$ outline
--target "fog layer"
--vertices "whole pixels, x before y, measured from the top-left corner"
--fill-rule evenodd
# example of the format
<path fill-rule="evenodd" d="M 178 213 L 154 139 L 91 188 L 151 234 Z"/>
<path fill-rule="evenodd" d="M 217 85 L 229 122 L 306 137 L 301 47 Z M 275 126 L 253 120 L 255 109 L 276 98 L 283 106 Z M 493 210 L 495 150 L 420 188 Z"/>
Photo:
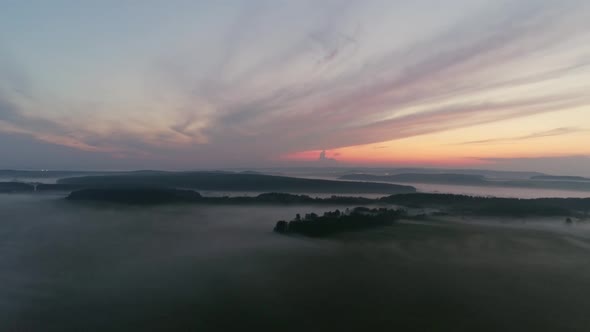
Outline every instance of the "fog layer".
<path fill-rule="evenodd" d="M 278 219 L 291 219 L 297 213 L 328 211 L 334 207 L 235 207 L 177 206 L 150 208 L 98 208 L 70 204 L 54 196 L 0 195 L 0 330 L 52 331 L 241 330 L 271 330 L 275 331 L 330 330 L 479 331 L 584 331 L 590 323 L 587 309 L 590 304 L 590 242 L 586 228 L 581 226 L 566 227 L 559 219 L 551 226 L 530 220 L 524 225 L 512 224 L 508 227 L 473 224 L 403 223 L 379 230 L 345 235 L 329 240 L 316 240 L 275 235 L 271 230 Z"/>

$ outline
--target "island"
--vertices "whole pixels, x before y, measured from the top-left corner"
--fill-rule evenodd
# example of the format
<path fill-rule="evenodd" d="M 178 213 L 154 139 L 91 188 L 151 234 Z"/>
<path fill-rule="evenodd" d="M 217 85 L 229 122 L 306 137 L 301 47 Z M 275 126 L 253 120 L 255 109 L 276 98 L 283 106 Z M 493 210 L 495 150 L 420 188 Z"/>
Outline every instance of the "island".
<path fill-rule="evenodd" d="M 281 234 L 301 235 L 311 237 L 324 237 L 338 233 L 364 230 L 384 226 L 390 226 L 394 224 L 396 220 L 405 215 L 405 210 L 401 209 L 396 209 L 378 208 L 370 209 L 366 207 L 358 207 L 351 210 L 348 209 L 343 212 L 339 210 L 327 212 L 320 216 L 314 213 L 307 214 L 302 218 L 298 213 L 295 218 L 289 222 L 282 220 L 278 221 L 274 227 L 274 231 Z"/>

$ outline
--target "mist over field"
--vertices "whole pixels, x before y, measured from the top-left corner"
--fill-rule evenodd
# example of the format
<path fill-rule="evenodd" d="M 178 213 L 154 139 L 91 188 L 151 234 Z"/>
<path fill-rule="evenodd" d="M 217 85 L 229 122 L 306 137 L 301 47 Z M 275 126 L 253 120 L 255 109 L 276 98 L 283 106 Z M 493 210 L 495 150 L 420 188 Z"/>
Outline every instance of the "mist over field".
<path fill-rule="evenodd" d="M 532 219 L 500 222 L 492 220 L 458 223 L 402 222 L 390 227 L 324 239 L 279 236 L 271 231 L 276 220 L 293 218 L 296 213 L 321 212 L 337 208 L 328 206 L 244 207 L 178 205 L 142 208 L 113 205 L 76 205 L 63 200 L 61 195 L 0 195 L 0 331 L 68 331 L 191 330 L 212 331 L 243 330 L 321 330 L 490 331 L 585 331 L 590 321 L 587 311 L 590 300 L 590 227 L 585 225 L 565 226 L 562 220 Z"/>

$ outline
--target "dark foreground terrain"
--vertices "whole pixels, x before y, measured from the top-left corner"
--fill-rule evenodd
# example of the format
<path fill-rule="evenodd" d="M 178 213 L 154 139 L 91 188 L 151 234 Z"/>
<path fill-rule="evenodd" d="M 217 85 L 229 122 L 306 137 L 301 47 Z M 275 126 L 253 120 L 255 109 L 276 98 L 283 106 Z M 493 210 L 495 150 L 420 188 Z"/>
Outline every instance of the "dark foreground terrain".
<path fill-rule="evenodd" d="M 529 218 L 526 223 L 490 220 L 490 225 L 400 221 L 392 226 L 356 233 L 344 233 L 327 239 L 281 236 L 271 231 L 276 220 L 288 219 L 299 213 L 334 211 L 331 206 L 226 206 L 181 205 L 149 207 L 112 206 L 98 209 L 88 205 L 70 204 L 53 196 L 23 195 L 0 195 L 0 331 L 351 331 L 537 331 L 587 331 L 590 324 L 590 231 L 584 223 L 571 226 Z"/>

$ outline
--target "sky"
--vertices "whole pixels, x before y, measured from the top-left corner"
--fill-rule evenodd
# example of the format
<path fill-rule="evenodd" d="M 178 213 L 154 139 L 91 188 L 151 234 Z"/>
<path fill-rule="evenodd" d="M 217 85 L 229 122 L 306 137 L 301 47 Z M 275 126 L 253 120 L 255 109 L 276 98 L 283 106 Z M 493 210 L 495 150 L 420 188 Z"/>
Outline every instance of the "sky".
<path fill-rule="evenodd" d="M 435 167 L 529 170 L 558 174 L 590 176 L 590 3 L 585 0 L 448 0 L 397 1 L 393 0 L 309 0 L 129 1 L 0 0 L 0 168 L 51 169 L 181 169 L 300 166 Z"/>

